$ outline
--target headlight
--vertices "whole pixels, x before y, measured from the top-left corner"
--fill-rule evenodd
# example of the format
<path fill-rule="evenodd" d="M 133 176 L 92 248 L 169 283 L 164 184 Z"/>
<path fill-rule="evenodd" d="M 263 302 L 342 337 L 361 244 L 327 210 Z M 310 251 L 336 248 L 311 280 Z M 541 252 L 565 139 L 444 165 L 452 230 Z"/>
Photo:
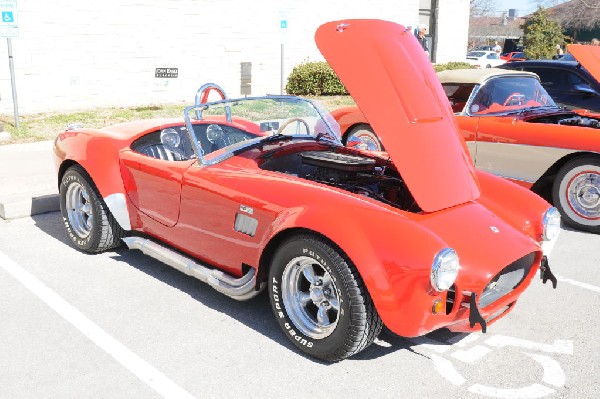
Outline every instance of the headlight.
<path fill-rule="evenodd" d="M 555 207 L 551 207 L 544 213 L 543 218 L 543 233 L 542 237 L 544 241 L 552 241 L 556 239 L 560 231 L 561 219 L 559 211 Z"/>
<path fill-rule="evenodd" d="M 450 248 L 445 248 L 436 254 L 433 262 L 430 279 L 432 287 L 439 292 L 447 290 L 454 284 L 460 267 L 459 259 L 455 251 Z"/>

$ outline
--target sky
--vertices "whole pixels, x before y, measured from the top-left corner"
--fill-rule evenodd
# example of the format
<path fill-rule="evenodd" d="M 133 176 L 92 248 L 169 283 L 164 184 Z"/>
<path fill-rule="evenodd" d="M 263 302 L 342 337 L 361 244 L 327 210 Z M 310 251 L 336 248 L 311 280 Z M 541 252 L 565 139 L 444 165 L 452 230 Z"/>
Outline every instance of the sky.
<path fill-rule="evenodd" d="M 539 1 L 531 0 L 493 0 L 495 4 L 495 14 L 499 15 L 503 12 L 506 12 L 510 9 L 517 9 L 517 16 L 523 16 L 529 14 L 535 11 L 538 7 Z M 565 2 L 567 0 L 546 0 L 543 5 L 546 7 Z"/>

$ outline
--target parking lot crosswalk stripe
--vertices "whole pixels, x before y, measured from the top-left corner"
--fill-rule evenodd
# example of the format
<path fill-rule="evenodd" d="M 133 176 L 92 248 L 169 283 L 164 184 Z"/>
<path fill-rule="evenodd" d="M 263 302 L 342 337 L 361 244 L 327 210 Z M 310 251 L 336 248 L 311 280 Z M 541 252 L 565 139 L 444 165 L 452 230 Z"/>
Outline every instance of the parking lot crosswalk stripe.
<path fill-rule="evenodd" d="M 141 358 L 109 334 L 69 303 L 18 264 L 0 251 L 0 267 L 6 271 L 30 291 L 97 345 L 151 388 L 165 398 L 176 398 L 191 399 L 193 396 Z"/>

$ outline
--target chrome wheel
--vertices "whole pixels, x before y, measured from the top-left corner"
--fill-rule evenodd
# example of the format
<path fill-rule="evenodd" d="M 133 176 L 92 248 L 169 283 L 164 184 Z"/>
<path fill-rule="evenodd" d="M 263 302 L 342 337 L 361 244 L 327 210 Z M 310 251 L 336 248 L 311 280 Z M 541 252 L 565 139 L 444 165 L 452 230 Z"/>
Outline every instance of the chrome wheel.
<path fill-rule="evenodd" d="M 381 331 L 382 323 L 357 269 L 341 251 L 311 234 L 299 234 L 290 237 L 281 243 L 274 254 L 269 268 L 268 287 L 271 306 L 277 322 L 286 336 L 296 348 L 311 356 L 328 361 L 338 361 L 359 352 L 371 344 Z"/>
<path fill-rule="evenodd" d="M 369 125 L 359 125 L 351 130 L 348 134 L 346 140 L 346 144 L 350 146 L 354 147 L 358 149 L 372 151 L 385 151 L 380 141 L 377 136 L 374 132 Z"/>
<path fill-rule="evenodd" d="M 66 191 L 65 202 L 68 220 L 74 232 L 81 238 L 85 238 L 90 234 L 93 224 L 93 218 L 92 207 L 87 189 L 77 182 L 72 182 L 68 187 Z"/>
<path fill-rule="evenodd" d="M 600 173 L 593 171 L 584 171 L 574 175 L 567 184 L 566 193 L 570 209 L 582 218 L 589 219 L 600 219 Z"/>
<path fill-rule="evenodd" d="M 293 324 L 306 336 L 316 339 L 323 339 L 330 335 L 335 329 L 339 320 L 340 303 L 337 289 L 330 275 L 321 265 L 318 261 L 310 257 L 302 256 L 292 259 L 285 267 L 282 277 L 282 297 L 284 306 Z"/>
<path fill-rule="evenodd" d="M 600 159 L 596 156 L 582 156 L 572 160 L 563 166 L 557 175 L 553 189 L 553 199 L 554 205 L 560 210 L 563 221 L 573 227 L 582 230 L 596 233 L 600 233 Z"/>

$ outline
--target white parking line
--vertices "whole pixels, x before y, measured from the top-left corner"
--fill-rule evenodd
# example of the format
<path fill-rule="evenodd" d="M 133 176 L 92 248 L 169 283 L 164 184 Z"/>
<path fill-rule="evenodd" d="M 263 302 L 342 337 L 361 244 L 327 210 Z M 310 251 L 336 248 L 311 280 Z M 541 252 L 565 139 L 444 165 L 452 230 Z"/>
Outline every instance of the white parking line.
<path fill-rule="evenodd" d="M 431 354 L 431 359 L 434 364 L 434 366 L 443 377 L 448 381 L 454 385 L 459 386 L 465 383 L 466 379 L 456 371 L 456 369 L 450 360 L 441 357 L 435 354 Z"/>
<path fill-rule="evenodd" d="M 557 275 L 556 277 L 558 281 L 559 281 L 574 285 L 578 287 L 600 293 L 600 287 L 596 286 L 586 283 L 581 282 Z"/>
<path fill-rule="evenodd" d="M 479 384 L 473 384 L 468 390 L 473 393 L 478 395 L 498 398 L 515 399 L 532 399 L 541 398 L 552 394 L 556 391 L 540 384 L 534 384 L 524 388 L 514 389 L 507 389 L 491 387 Z"/>
<path fill-rule="evenodd" d="M 540 343 L 524 339 L 500 335 L 494 335 L 486 340 L 485 344 L 494 347 L 503 347 L 510 346 L 522 348 L 530 350 L 535 350 L 550 353 L 573 354 L 573 340 L 559 340 L 561 339 L 554 340 L 553 344 L 548 344 Z"/>
<path fill-rule="evenodd" d="M 106 352 L 164 398 L 194 398 L 194 397 L 122 344 L 89 319 L 73 306 L 31 274 L 0 251 L 0 266 L 62 317 L 98 346 Z"/>

